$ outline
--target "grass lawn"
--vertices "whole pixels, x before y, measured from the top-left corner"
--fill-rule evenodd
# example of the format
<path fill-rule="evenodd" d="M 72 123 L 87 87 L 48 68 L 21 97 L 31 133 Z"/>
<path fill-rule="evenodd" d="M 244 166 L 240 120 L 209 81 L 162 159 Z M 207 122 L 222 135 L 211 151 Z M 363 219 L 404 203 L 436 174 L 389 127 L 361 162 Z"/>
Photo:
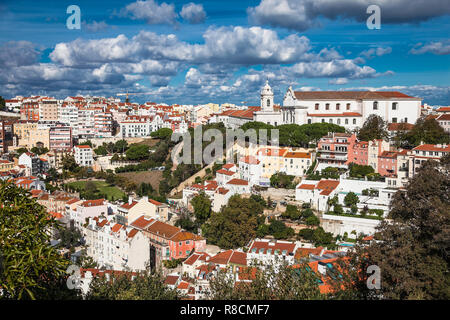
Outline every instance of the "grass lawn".
<path fill-rule="evenodd" d="M 125 193 L 115 186 L 110 186 L 104 181 L 91 181 L 94 183 L 101 194 L 106 194 L 109 201 L 110 200 L 111 200 L 113 196 L 115 200 L 121 199 L 125 194 Z M 88 181 L 77 181 L 68 184 L 76 189 L 80 190 L 84 189 L 84 187 L 87 182 Z"/>

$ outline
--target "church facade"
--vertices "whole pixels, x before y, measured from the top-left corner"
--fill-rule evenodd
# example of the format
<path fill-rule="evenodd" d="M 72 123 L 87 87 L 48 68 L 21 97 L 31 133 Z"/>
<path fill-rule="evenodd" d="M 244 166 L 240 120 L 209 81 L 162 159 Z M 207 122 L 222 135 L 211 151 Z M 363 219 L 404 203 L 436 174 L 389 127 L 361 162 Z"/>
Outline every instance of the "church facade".
<path fill-rule="evenodd" d="M 222 122 L 227 126 L 235 129 L 247 122 L 256 121 L 276 126 L 284 124 L 292 124 L 333 123 L 344 127 L 350 131 L 360 128 L 371 114 L 376 114 L 389 123 L 407 123 L 414 124 L 420 116 L 422 99 L 394 91 L 295 91 L 289 86 L 284 97 L 282 107 L 274 105 L 274 94 L 267 80 L 260 93 L 260 107 L 249 107 L 244 110 L 230 110 L 217 115 L 214 122 Z"/>

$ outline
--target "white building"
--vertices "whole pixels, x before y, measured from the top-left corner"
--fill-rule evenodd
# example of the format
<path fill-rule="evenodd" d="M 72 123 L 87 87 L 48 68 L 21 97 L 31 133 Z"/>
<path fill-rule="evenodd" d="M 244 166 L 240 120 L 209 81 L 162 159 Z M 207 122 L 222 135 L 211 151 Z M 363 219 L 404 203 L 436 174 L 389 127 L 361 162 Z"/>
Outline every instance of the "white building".
<path fill-rule="evenodd" d="M 338 124 L 350 130 L 361 127 L 364 122 L 371 114 L 375 114 L 379 116 L 389 123 L 395 123 L 399 122 L 414 123 L 420 117 L 421 99 L 398 92 L 370 91 L 293 91 L 291 87 L 286 92 L 281 110 L 282 114 L 283 124 L 294 123 L 299 124 L 323 122 Z"/>
<path fill-rule="evenodd" d="M 264 265 L 271 265 L 276 267 L 284 263 L 290 265 L 294 264 L 294 259 L 295 253 L 298 247 L 297 243 L 287 241 L 270 239 L 256 239 L 251 242 L 247 255 L 247 265 L 250 266 L 255 264 L 255 262 Z"/>
<path fill-rule="evenodd" d="M 148 238 L 144 236 L 142 232 L 137 229 L 112 222 L 106 218 L 90 218 L 87 226 L 83 228 L 85 236 L 86 244 L 88 246 L 87 253 L 90 256 L 102 267 L 109 269 L 122 270 L 128 269 L 134 271 L 138 271 L 145 270 L 150 259 L 150 246 Z"/>
<path fill-rule="evenodd" d="M 74 147 L 74 153 L 75 161 L 78 165 L 83 166 L 92 166 L 94 162 L 93 157 L 93 152 L 92 148 L 88 145 L 79 145 Z"/>

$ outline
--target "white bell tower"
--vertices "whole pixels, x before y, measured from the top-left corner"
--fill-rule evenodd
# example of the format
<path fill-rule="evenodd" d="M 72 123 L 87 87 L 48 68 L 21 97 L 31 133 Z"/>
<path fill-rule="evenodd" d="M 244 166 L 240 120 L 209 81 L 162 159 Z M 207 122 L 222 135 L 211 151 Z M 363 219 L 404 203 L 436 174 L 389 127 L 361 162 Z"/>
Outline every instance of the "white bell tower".
<path fill-rule="evenodd" d="M 261 93 L 261 111 L 273 112 L 274 94 L 267 80 L 266 79 L 266 83 L 264 87 L 262 88 Z"/>

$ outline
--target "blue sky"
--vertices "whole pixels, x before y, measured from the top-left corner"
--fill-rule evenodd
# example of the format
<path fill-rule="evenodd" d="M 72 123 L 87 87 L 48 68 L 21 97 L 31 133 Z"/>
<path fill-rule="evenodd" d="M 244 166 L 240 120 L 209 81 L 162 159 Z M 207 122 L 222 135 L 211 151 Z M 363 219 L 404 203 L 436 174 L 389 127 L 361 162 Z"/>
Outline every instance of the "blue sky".
<path fill-rule="evenodd" d="M 41 1 L 7 0 L 0 3 L 0 95 L 7 97 L 36 94 L 60 97 L 79 94 L 94 94 L 108 96 L 127 91 L 146 93 L 135 97 L 136 101 L 150 101 L 189 104 L 215 102 L 223 102 L 258 104 L 258 91 L 268 78 L 274 90 L 276 103 L 280 103 L 289 85 L 298 90 L 363 90 L 367 89 L 396 90 L 423 98 L 426 104 L 448 105 L 450 98 L 450 25 L 449 20 L 450 2 L 446 0 L 339 0 L 257 0 L 159 1 L 155 0 L 139 1 Z M 381 10 L 381 29 L 369 30 L 366 25 L 366 8 L 371 4 L 378 4 Z M 81 8 L 81 30 L 70 30 L 66 27 L 67 7 L 74 4 Z"/>

